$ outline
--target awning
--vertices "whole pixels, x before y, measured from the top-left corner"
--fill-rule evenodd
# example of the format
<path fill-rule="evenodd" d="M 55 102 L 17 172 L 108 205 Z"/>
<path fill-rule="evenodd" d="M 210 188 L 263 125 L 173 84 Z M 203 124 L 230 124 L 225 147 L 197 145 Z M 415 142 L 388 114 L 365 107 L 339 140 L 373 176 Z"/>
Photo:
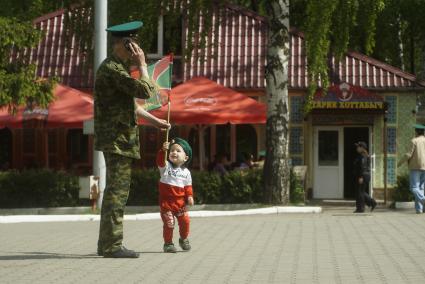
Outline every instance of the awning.
<path fill-rule="evenodd" d="M 23 128 L 23 122 L 34 120 L 45 121 L 45 126 L 49 128 L 56 128 L 60 127 L 71 128 L 83 128 L 83 121 L 88 120 L 93 118 L 93 99 L 90 95 L 67 86 L 57 84 L 54 90 L 54 101 L 49 105 L 47 109 L 43 109 L 38 107 L 31 108 L 25 107 L 20 107 L 15 116 L 9 113 L 6 107 L 0 108 L 0 128 L 8 127 L 11 128 Z"/>
<path fill-rule="evenodd" d="M 266 106 L 263 104 L 238 92 L 220 85 L 215 82 L 203 77 L 196 77 L 176 87 L 171 90 L 171 123 L 183 125 L 196 124 L 225 124 L 229 123 L 234 124 L 264 124 L 266 121 Z M 163 118 L 167 117 L 167 105 L 152 112 L 153 115 Z"/>

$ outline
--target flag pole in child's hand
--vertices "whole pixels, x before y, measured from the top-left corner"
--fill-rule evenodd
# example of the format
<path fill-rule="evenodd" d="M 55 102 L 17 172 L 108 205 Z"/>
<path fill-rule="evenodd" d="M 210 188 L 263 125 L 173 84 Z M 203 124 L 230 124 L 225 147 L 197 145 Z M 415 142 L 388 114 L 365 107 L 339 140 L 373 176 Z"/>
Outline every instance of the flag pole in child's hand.
<path fill-rule="evenodd" d="M 167 123 L 170 123 L 170 114 L 171 104 L 170 97 L 168 94 L 168 106 L 167 119 Z M 169 134 L 170 128 L 168 128 L 166 132 L 166 142 L 169 142 Z M 168 149 L 165 154 L 165 162 L 167 161 L 168 151 Z"/>
<path fill-rule="evenodd" d="M 168 125 L 170 122 L 170 114 L 171 104 L 170 95 L 171 91 L 172 73 L 172 68 L 170 68 L 169 71 L 170 86 L 170 90 L 168 93 L 168 100 L 167 105 L 168 103 L 167 121 Z M 170 128 L 168 128 L 166 132 L 166 142 L 169 142 L 169 134 Z M 173 59 L 174 59 L 173 53 L 170 53 L 169 58 L 170 62 L 173 63 Z M 165 154 L 165 163 L 167 162 L 168 150 L 167 150 Z"/>

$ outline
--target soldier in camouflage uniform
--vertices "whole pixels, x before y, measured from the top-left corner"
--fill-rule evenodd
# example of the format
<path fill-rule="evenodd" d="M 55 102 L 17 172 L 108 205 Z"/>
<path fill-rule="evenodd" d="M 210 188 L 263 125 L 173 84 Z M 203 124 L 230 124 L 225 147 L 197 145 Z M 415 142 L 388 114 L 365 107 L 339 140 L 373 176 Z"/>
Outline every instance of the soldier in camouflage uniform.
<path fill-rule="evenodd" d="M 142 26 L 142 22 L 133 22 L 111 27 L 106 30 L 111 33 L 113 45 L 113 54 L 102 62 L 96 74 L 94 95 L 95 101 L 95 149 L 104 152 L 106 167 L 106 186 L 102 203 L 98 247 L 98 255 L 115 258 L 137 258 L 139 254 L 126 248 L 122 245 L 123 235 L 123 216 L 130 188 L 132 161 L 140 158 L 139 131 L 137 124 L 137 118 L 142 117 L 158 128 L 168 129 L 170 125 L 164 120 L 158 119 L 145 111 L 135 103 L 134 98 L 147 99 L 157 91 L 148 76 L 144 53 L 131 37 Z M 129 73 L 129 64 L 134 64 L 138 66 L 141 74 L 139 79 L 132 78 Z"/>

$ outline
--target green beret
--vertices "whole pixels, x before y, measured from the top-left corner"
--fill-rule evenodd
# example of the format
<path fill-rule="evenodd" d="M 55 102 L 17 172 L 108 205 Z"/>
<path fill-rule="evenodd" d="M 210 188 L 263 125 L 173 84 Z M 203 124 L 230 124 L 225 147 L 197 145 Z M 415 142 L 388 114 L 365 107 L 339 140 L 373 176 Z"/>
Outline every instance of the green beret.
<path fill-rule="evenodd" d="M 425 126 L 421 124 L 415 124 L 412 126 L 416 129 L 425 129 Z"/>
<path fill-rule="evenodd" d="M 176 144 L 180 145 L 183 149 L 186 155 L 189 157 L 186 163 L 184 164 L 189 164 L 192 159 L 192 149 L 188 142 L 185 140 L 181 138 L 176 137 L 171 140 L 170 147 L 175 144 Z"/>
<path fill-rule="evenodd" d="M 143 22 L 139 21 L 132 21 L 134 22 L 130 22 L 122 24 L 112 26 L 107 28 L 106 31 L 110 32 L 112 36 L 119 37 L 131 37 L 136 35 L 139 29 L 143 26 Z"/>

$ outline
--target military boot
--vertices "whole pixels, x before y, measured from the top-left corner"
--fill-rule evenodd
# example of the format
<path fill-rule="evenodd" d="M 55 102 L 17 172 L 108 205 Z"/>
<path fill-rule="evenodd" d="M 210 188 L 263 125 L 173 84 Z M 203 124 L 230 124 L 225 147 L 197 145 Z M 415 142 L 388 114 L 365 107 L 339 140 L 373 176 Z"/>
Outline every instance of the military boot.
<path fill-rule="evenodd" d="M 104 257 L 107 258 L 138 258 L 140 254 L 132 250 L 129 250 L 123 246 L 120 249 L 111 253 L 104 253 Z"/>

